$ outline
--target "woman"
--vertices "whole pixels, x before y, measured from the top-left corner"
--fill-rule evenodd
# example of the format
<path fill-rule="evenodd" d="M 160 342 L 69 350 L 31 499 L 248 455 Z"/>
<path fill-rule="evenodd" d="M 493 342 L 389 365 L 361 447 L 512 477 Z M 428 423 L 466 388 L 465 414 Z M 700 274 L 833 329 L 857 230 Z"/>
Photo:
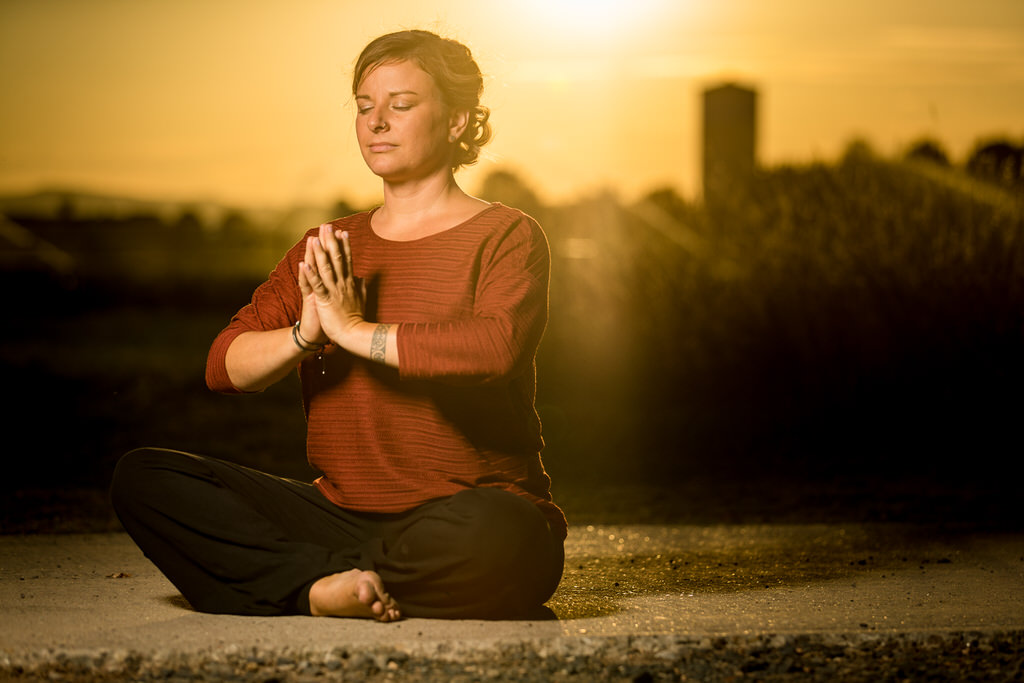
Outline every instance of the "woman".
<path fill-rule="evenodd" d="M 120 519 L 143 550 L 198 610 L 234 614 L 304 614 L 374 618 L 385 622 L 408 616 L 455 618 L 511 618 L 531 615 L 553 594 L 562 573 L 566 519 L 552 501 L 539 453 L 542 443 L 535 403 L 535 354 L 546 322 L 549 257 L 546 240 L 538 224 L 520 211 L 470 197 L 455 183 L 454 170 L 474 162 L 490 135 L 487 109 L 479 104 L 482 76 L 467 47 L 425 31 L 405 31 L 376 38 L 360 54 L 353 77 L 357 138 L 366 166 L 383 180 L 384 202 L 379 208 L 318 226 L 296 244 L 212 344 L 207 365 L 207 385 L 225 393 L 260 391 L 299 367 L 307 424 L 307 458 L 324 475 L 309 485 L 208 458 L 160 449 L 141 449 L 123 456 L 116 470 L 111 494 Z"/>

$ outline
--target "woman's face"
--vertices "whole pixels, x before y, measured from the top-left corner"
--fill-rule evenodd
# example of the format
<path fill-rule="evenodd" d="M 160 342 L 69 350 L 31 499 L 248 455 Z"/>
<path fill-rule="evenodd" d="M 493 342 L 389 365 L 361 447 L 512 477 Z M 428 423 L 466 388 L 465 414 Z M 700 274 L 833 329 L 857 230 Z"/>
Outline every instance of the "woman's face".
<path fill-rule="evenodd" d="M 424 178 L 437 173 L 450 171 L 452 148 L 449 136 L 463 132 L 456 122 L 461 118 L 452 115 L 442 101 L 441 94 L 432 78 L 412 61 L 381 64 L 369 71 L 357 88 L 355 97 L 357 106 L 356 135 L 365 162 L 373 173 L 390 182 L 402 182 Z"/>

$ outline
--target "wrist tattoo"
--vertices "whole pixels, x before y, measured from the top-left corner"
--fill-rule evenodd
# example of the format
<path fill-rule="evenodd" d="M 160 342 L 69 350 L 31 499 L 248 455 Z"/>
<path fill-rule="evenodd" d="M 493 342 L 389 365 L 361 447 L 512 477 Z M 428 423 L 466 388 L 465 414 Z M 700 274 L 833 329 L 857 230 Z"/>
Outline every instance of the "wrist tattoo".
<path fill-rule="evenodd" d="M 387 337 L 390 326 L 386 324 L 378 324 L 373 333 L 371 342 L 370 359 L 375 362 L 384 363 L 385 361 Z"/>

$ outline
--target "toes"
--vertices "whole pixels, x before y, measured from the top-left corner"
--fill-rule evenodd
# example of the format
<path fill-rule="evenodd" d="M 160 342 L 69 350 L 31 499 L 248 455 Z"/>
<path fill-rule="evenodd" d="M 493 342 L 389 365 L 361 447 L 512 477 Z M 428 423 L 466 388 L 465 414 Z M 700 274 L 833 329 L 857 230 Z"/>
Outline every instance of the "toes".
<path fill-rule="evenodd" d="M 368 610 L 371 616 L 380 621 L 394 621 L 400 619 L 401 615 L 396 602 L 391 597 L 384 589 L 383 583 L 378 575 L 371 571 L 366 571 L 361 575 L 357 586 L 356 597 Z"/>

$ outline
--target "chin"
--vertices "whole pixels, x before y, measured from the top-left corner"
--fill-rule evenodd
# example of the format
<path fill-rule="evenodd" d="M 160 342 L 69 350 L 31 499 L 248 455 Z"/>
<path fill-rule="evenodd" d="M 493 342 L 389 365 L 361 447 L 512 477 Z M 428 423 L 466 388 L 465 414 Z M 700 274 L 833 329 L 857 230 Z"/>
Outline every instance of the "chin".
<path fill-rule="evenodd" d="M 368 169 L 375 175 L 384 180 L 387 180 L 395 175 L 394 171 L 385 165 L 377 163 L 367 163 Z"/>
<path fill-rule="evenodd" d="M 407 176 L 385 169 L 380 169 L 370 168 L 371 172 L 385 182 L 400 182 L 409 178 Z"/>

